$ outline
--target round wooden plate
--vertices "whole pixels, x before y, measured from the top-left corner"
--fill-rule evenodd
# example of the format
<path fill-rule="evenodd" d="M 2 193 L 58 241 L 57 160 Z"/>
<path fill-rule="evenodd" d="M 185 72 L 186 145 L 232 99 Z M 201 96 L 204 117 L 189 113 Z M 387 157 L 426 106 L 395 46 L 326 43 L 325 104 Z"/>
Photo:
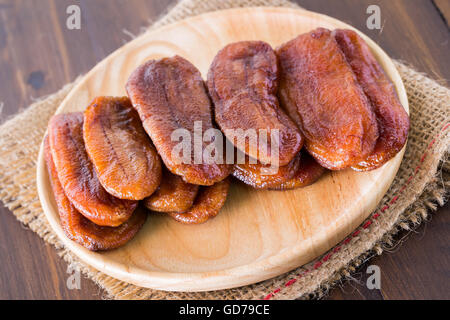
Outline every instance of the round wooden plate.
<path fill-rule="evenodd" d="M 60 227 L 58 214 L 49 182 L 41 148 L 37 170 L 37 181 L 40 199 L 48 221 L 63 243 L 84 262 L 113 277 L 139 286 L 172 291 L 201 291 L 237 287 L 261 281 L 284 273 L 310 261 L 335 245 L 359 225 L 374 209 L 392 182 L 402 159 L 404 150 L 378 170 L 366 173 L 359 173 L 349 170 L 328 173 L 316 183 L 306 188 L 283 192 L 273 191 L 257 191 L 238 183 L 234 183 L 225 206 L 217 217 L 202 225 L 190 226 L 177 223 L 167 216 L 151 214 L 145 226 L 132 241 L 122 248 L 108 252 L 94 253 L 69 240 Z M 177 54 L 186 58 L 199 68 L 204 78 L 216 52 L 228 43 L 243 40 L 263 40 L 275 47 L 301 34 L 318 27 L 335 28 L 354 28 L 330 17 L 307 11 L 281 8 L 244 8 L 210 13 L 184 20 L 145 34 L 119 49 L 93 68 L 63 101 L 57 112 L 61 113 L 84 110 L 94 97 L 104 95 L 122 96 L 126 94 L 124 86 L 131 72 L 144 61 Z M 402 105 L 408 110 L 407 98 L 401 79 L 390 58 L 370 38 L 363 36 L 395 85 Z"/>

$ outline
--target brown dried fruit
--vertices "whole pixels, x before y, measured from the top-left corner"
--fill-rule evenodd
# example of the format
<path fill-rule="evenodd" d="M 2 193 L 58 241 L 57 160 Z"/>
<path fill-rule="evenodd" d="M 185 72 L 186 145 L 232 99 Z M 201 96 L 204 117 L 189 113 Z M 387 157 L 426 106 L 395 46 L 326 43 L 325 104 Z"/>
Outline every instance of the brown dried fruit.
<path fill-rule="evenodd" d="M 48 139 L 47 136 L 44 141 L 44 153 L 50 180 L 56 203 L 57 203 L 61 226 L 67 237 L 88 249 L 92 251 L 115 249 L 123 245 L 133 238 L 146 221 L 147 214 L 143 209 L 139 208 L 134 212 L 130 219 L 118 227 L 105 227 L 99 226 L 90 221 L 77 211 L 66 196 L 59 180 L 55 165 L 53 161 Z"/>
<path fill-rule="evenodd" d="M 247 163 L 243 164 L 236 164 L 234 167 L 233 176 L 251 186 L 258 189 L 264 189 L 276 187 L 282 183 L 287 181 L 293 177 L 299 169 L 303 160 L 301 158 L 301 153 L 298 153 L 292 161 L 287 165 L 279 167 L 275 174 L 266 174 L 265 170 L 269 169 L 271 165 L 264 165 L 260 163 L 254 164 Z"/>
<path fill-rule="evenodd" d="M 171 217 L 180 222 L 187 224 L 199 224 L 205 222 L 209 219 L 216 216 L 225 203 L 230 185 L 230 179 L 228 178 L 209 187 L 200 187 L 200 190 L 194 202 L 194 204 L 190 210 L 184 213 L 168 213 Z"/>
<path fill-rule="evenodd" d="M 279 95 L 281 104 L 297 124 L 305 137 L 305 145 L 308 151 L 322 166 L 334 170 L 344 169 L 356 165 L 367 158 L 372 152 L 378 137 L 378 128 L 375 115 L 369 102 L 331 32 L 326 29 L 320 28 L 308 33 L 304 34 L 284 44 L 277 50 L 280 66 L 280 84 Z"/>
<path fill-rule="evenodd" d="M 306 150 L 302 151 L 300 166 L 299 168 L 293 177 L 277 186 L 270 188 L 276 190 L 286 190 L 305 187 L 310 185 L 317 181 L 321 176 L 325 173 L 326 169 L 316 162 L 314 158 L 306 152 Z"/>
<path fill-rule="evenodd" d="M 279 130 L 278 155 L 280 166 L 287 165 L 301 149 L 303 142 L 302 136 L 294 123 L 279 106 L 278 100 L 276 96 L 278 76 L 277 57 L 270 45 L 261 41 L 243 41 L 228 45 L 218 52 L 210 68 L 208 75 L 208 89 L 215 105 L 215 118 L 217 123 L 228 138 L 237 148 L 263 163 L 273 163 L 272 158 L 276 156 L 271 149 L 272 140 L 271 135 L 272 130 Z M 253 129 L 258 139 L 252 142 L 245 134 L 246 129 Z M 267 138 L 267 143 L 263 143 L 259 138 L 262 131 Z"/>
<path fill-rule="evenodd" d="M 194 150 L 194 134 L 195 122 L 201 125 L 201 139 L 206 131 L 213 128 L 211 104 L 200 72 L 190 62 L 178 56 L 146 62 L 135 70 L 129 79 L 126 88 L 133 105 L 138 112 L 145 128 L 156 147 L 164 163 L 171 172 L 182 177 L 187 183 L 202 185 L 211 185 L 226 178 L 230 174 L 232 166 L 225 164 L 224 156 L 216 154 L 217 158 L 212 162 L 205 161 L 204 157 L 205 149 L 210 145 L 201 140 L 201 150 Z M 172 133 L 178 129 L 185 129 L 190 136 L 192 141 L 188 143 L 188 148 L 192 153 L 187 161 L 179 161 L 181 157 L 172 157 L 172 152 L 181 142 L 171 140 Z M 225 145 L 223 141 L 216 141 L 212 142 L 220 149 L 220 142 Z"/>
<path fill-rule="evenodd" d="M 394 157 L 403 147 L 406 142 L 409 128 L 409 117 L 399 100 L 394 86 L 385 73 L 373 55 L 365 41 L 354 31 L 341 29 L 333 32 L 335 38 L 347 61 L 355 74 L 358 81 L 372 105 L 378 122 L 378 126 L 380 134 L 374 150 L 367 159 L 352 167 L 355 171 L 366 171 L 376 169 Z"/>
<path fill-rule="evenodd" d="M 119 226 L 130 218 L 137 206 L 137 201 L 126 200 L 118 199 L 107 193 L 100 183 L 98 179 L 92 163 L 89 158 L 85 149 L 83 138 L 83 113 L 70 113 L 57 115 L 50 120 L 48 132 L 51 151 L 59 179 L 66 195 L 78 211 L 97 225 L 115 227 Z"/>
<path fill-rule="evenodd" d="M 97 97 L 84 112 L 84 118 L 83 133 L 86 150 L 96 170 L 98 179 L 107 192 L 120 199 L 141 200 L 151 195 L 160 184 L 162 172 L 160 158 L 142 126 L 139 116 L 127 97 L 118 98 L 114 97 Z"/>
<path fill-rule="evenodd" d="M 190 209 L 198 192 L 199 186 L 184 182 L 182 178 L 169 172 L 168 170 L 164 170 L 161 184 L 155 193 L 145 200 L 144 203 L 147 208 L 153 211 L 160 212 L 184 212 Z"/>

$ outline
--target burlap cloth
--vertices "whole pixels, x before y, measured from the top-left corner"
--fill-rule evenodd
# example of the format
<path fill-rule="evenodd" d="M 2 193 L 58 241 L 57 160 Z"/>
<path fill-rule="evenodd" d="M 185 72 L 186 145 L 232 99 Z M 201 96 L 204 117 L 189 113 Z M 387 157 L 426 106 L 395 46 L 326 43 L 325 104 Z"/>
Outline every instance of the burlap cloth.
<path fill-rule="evenodd" d="M 0 200 L 13 212 L 17 219 L 35 232 L 46 241 L 54 245 L 60 254 L 67 262 L 77 264 L 82 272 L 106 291 L 107 298 L 128 299 L 286 299 L 320 297 L 337 281 L 349 275 L 360 264 L 375 254 L 381 254 L 386 247 L 393 245 L 392 236 L 401 229 L 409 229 L 421 223 L 427 216 L 429 211 L 444 204 L 446 190 L 450 183 L 446 169 L 449 168 L 447 150 L 450 138 L 450 90 L 399 62 L 395 62 L 405 84 L 410 106 L 411 128 L 405 156 L 394 182 L 377 209 L 362 225 L 337 246 L 321 257 L 308 264 L 281 276 L 256 284 L 234 289 L 196 293 L 165 292 L 142 288 L 116 280 L 86 265 L 65 249 L 50 227 L 41 208 L 37 193 L 36 182 L 36 161 L 40 144 L 49 119 L 75 83 L 68 84 L 58 92 L 33 104 L 24 111 L 0 126 Z M 215 0 L 185 0 L 180 2 L 150 28 L 155 28 L 187 17 L 210 11 L 234 7 L 271 5 L 276 6 L 296 7 L 296 5 L 284 0 L 233 0 L 229 1 Z"/>

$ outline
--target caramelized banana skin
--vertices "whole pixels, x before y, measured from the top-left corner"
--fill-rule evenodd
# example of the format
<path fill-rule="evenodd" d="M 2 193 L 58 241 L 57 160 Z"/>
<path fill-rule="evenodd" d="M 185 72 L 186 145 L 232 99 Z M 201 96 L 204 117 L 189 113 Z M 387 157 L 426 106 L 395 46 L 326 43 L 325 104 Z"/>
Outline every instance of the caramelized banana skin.
<path fill-rule="evenodd" d="M 261 41 L 242 41 L 227 45 L 217 53 L 208 73 L 208 88 L 215 106 L 215 120 L 230 141 L 239 149 L 264 164 L 272 163 L 272 157 L 278 157 L 280 166 L 287 165 L 299 151 L 303 144 L 303 138 L 295 124 L 280 107 L 276 94 L 278 87 L 278 70 L 276 54 L 269 44 Z M 252 142 L 244 133 L 249 129 L 253 130 L 258 139 Z M 271 133 L 275 133 L 277 129 L 279 133 L 279 142 L 272 141 Z M 266 143 L 259 139 L 260 133 L 267 137 Z M 276 147 L 278 154 L 273 153 L 272 146 Z"/>
<path fill-rule="evenodd" d="M 55 199 L 57 204 L 62 228 L 67 237 L 88 249 L 92 251 L 109 250 L 122 246 L 132 239 L 141 228 L 147 219 L 147 215 L 145 211 L 139 208 L 134 212 L 130 219 L 118 227 L 104 227 L 98 226 L 87 219 L 77 211 L 66 196 L 59 180 L 53 160 L 47 135 L 44 141 L 44 154 L 47 166 L 50 181 Z"/>
<path fill-rule="evenodd" d="M 150 210 L 158 212 L 163 212 L 167 213 L 172 212 L 187 212 L 192 206 L 199 189 L 199 186 L 184 182 L 182 178 L 169 172 L 168 170 L 164 170 L 162 182 L 157 191 L 148 198 L 144 200 L 144 205 Z"/>
<path fill-rule="evenodd" d="M 277 51 L 280 67 L 280 86 L 278 94 L 282 106 L 297 124 L 304 136 L 306 149 L 322 166 L 332 170 L 340 170 L 356 165 L 367 158 L 373 152 L 378 136 L 378 126 L 376 117 L 368 100 L 331 32 L 327 29 L 319 28 L 309 33 L 303 34 L 281 46 Z"/>
<path fill-rule="evenodd" d="M 119 98 L 115 97 L 97 97 L 93 101 L 84 112 L 84 120 L 83 133 L 86 150 L 95 168 L 99 181 L 109 194 L 121 199 L 141 200 L 151 195 L 160 184 L 162 172 L 160 158 L 142 126 L 138 113 L 132 106 L 130 100 L 126 97 Z"/>
<path fill-rule="evenodd" d="M 172 218 L 179 222 L 186 224 L 200 224 L 216 216 L 225 203 L 230 185 L 230 178 L 228 178 L 212 186 L 205 187 L 201 187 L 192 207 L 187 212 L 181 213 L 168 213 Z"/>
<path fill-rule="evenodd" d="M 315 160 L 306 150 L 302 150 L 301 162 L 299 168 L 293 177 L 277 186 L 270 188 L 273 190 L 287 190 L 305 187 L 310 185 L 317 181 L 327 170 L 315 161 Z"/>
<path fill-rule="evenodd" d="M 365 41 L 355 31 L 344 29 L 338 29 L 333 32 L 335 38 L 347 61 L 355 74 L 358 81 L 372 105 L 377 118 L 380 135 L 373 151 L 368 158 L 351 167 L 357 171 L 368 171 L 378 168 L 391 159 L 402 149 L 407 139 L 409 128 L 409 117 L 399 100 L 394 86 L 385 73 L 373 55 Z"/>
<path fill-rule="evenodd" d="M 117 227 L 129 219 L 132 215 L 137 206 L 137 201 L 125 200 L 116 198 L 111 195 L 103 188 L 98 179 L 94 168 L 85 149 L 83 138 L 83 113 L 67 113 L 53 116 L 50 121 L 48 130 L 50 146 L 53 158 L 60 182 L 67 197 L 77 210 L 87 218 L 98 225 L 103 226 Z"/>
<path fill-rule="evenodd" d="M 235 164 L 232 175 L 239 180 L 257 189 L 267 189 L 276 187 L 294 177 L 294 176 L 302 164 L 301 153 L 298 153 L 289 164 L 278 168 L 275 174 L 265 174 L 264 169 L 270 168 L 270 165 L 264 165 L 260 163 L 254 164 L 244 163 L 246 164 Z"/>
<path fill-rule="evenodd" d="M 194 133 L 195 123 L 200 124 L 202 137 L 207 130 L 214 129 L 211 102 L 207 93 L 204 82 L 199 71 L 190 62 L 178 56 L 148 61 L 134 71 L 127 82 L 126 89 L 134 107 L 138 112 L 144 127 L 153 142 L 165 165 L 172 173 L 183 177 L 186 182 L 199 185 L 212 185 L 226 178 L 231 172 L 232 166 L 226 164 L 225 157 L 218 156 L 214 163 L 207 163 L 203 158 L 205 149 L 210 145 L 204 141 L 201 142 L 201 155 L 194 147 Z M 192 141 L 188 146 L 191 152 L 190 161 L 186 161 L 172 156 L 172 152 L 181 144 L 188 141 L 172 141 L 173 132 L 183 133 L 181 131 L 190 135 Z M 218 148 L 220 141 L 216 141 Z M 222 141 L 224 147 L 226 142 Z"/>

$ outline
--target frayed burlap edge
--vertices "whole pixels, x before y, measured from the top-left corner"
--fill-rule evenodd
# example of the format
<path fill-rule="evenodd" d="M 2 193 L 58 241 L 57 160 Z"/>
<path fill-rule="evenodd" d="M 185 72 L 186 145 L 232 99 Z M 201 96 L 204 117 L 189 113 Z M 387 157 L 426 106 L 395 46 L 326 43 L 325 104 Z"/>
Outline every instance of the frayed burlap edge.
<path fill-rule="evenodd" d="M 41 209 L 36 189 L 36 163 L 40 142 L 45 131 L 48 120 L 76 82 L 68 85 L 55 94 L 35 103 L 23 112 L 0 126 L 0 198 L 21 222 L 49 243 L 56 247 L 60 256 L 66 261 L 79 267 L 82 272 L 106 291 L 105 298 L 128 299 L 267 299 L 317 298 L 324 295 L 330 287 L 353 272 L 355 268 L 375 254 L 380 254 L 394 244 L 393 237 L 399 230 L 414 228 L 427 218 L 428 212 L 445 203 L 449 182 L 447 171 L 441 169 L 450 167 L 446 153 L 449 143 L 448 116 L 450 109 L 449 103 L 450 94 L 448 89 L 403 64 L 395 62 L 405 84 L 410 102 L 412 128 L 404 159 L 397 175 L 390 189 L 376 210 L 367 221 L 340 244 L 321 257 L 306 265 L 286 274 L 257 284 L 233 289 L 199 293 L 165 292 L 137 287 L 112 278 L 82 263 L 64 247 L 49 226 Z M 298 7 L 285 0 L 252 0 L 214 1 L 184 0 L 175 5 L 169 13 L 153 25 L 151 29 L 191 16 L 214 10 L 236 7 L 270 5 L 277 6 Z"/>

